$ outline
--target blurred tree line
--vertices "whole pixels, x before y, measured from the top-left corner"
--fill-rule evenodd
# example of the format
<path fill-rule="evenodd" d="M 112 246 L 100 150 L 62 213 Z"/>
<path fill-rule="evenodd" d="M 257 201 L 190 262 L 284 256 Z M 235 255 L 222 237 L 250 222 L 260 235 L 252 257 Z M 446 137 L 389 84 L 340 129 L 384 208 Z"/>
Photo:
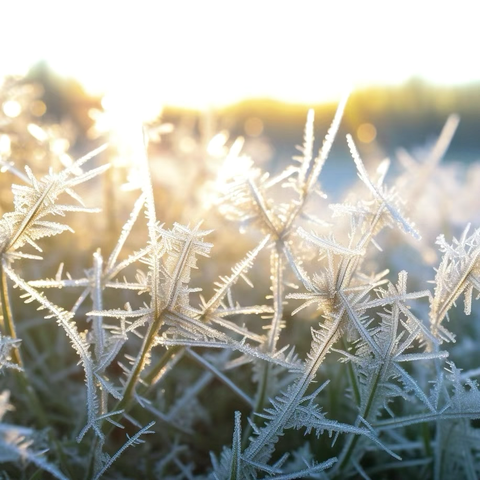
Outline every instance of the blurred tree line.
<path fill-rule="evenodd" d="M 480 82 L 458 86 L 435 86 L 416 77 L 401 86 L 374 86 L 353 92 L 350 96 L 343 121 L 340 136 L 347 133 L 355 133 L 362 124 L 373 124 L 376 130 L 375 142 L 382 147 L 386 154 L 393 154 L 398 147 L 409 148 L 424 144 L 426 140 L 437 136 L 449 115 L 455 113 L 459 115 L 461 120 L 447 157 L 460 160 L 469 160 L 480 159 L 480 139 L 478 128 L 480 121 Z M 302 130 L 309 106 L 288 104 L 272 100 L 249 100 L 227 108 L 222 112 L 232 132 L 242 134 L 242 127 L 250 116 L 261 118 L 264 124 L 264 132 L 271 140 L 274 145 L 281 146 L 299 142 L 299 134 Z M 327 129 L 336 107 L 335 103 L 314 106 L 317 132 L 323 132 Z"/>
<path fill-rule="evenodd" d="M 461 122 L 446 158 L 469 161 L 480 158 L 480 139 L 477 126 L 480 122 L 480 82 L 459 86 L 436 86 L 415 77 L 401 86 L 374 86 L 353 92 L 349 100 L 340 134 L 355 133 L 362 124 L 374 125 L 375 131 L 374 143 L 387 155 L 392 155 L 398 147 L 410 148 L 438 135 L 448 116 L 453 112 L 460 116 Z M 313 107 L 316 115 L 316 130 L 320 136 L 327 129 L 336 107 L 334 103 L 310 106 L 290 104 L 270 99 L 251 99 L 208 113 L 210 124 L 214 123 L 213 131 L 227 130 L 233 138 L 238 135 L 267 138 L 277 151 L 287 149 L 300 142 L 308 108 Z M 76 145 L 82 147 L 94 122 L 90 113 L 92 109 L 101 110 L 101 99 L 88 96 L 76 80 L 61 78 L 52 71 L 44 61 L 32 68 L 24 81 L 40 84 L 43 91 L 42 100 L 46 106 L 43 122 L 68 123 L 75 131 Z M 200 136 L 205 125 L 205 112 L 177 108 L 173 106 L 163 106 L 162 119 L 175 125 L 188 125 L 193 135 Z M 346 147 L 340 146 L 338 151 L 346 154 Z"/>

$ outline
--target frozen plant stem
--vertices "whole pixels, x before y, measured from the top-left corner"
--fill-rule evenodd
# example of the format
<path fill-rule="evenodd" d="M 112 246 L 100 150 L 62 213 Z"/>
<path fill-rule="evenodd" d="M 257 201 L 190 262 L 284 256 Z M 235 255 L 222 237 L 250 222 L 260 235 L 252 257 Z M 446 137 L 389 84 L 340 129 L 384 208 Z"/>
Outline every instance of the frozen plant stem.
<path fill-rule="evenodd" d="M 12 313 L 9 296 L 7 278 L 4 270 L 0 264 L 1 273 L 0 278 L 0 288 L 2 312 L 2 328 L 4 335 L 8 335 L 13 339 L 17 339 L 17 336 Z M 13 349 L 12 354 L 12 361 L 16 364 L 23 370 L 23 363 L 19 349 Z"/>
<path fill-rule="evenodd" d="M 284 291 L 283 282 L 283 272 L 285 264 L 289 264 L 296 276 L 305 286 L 309 286 L 309 282 L 294 256 L 288 243 L 288 239 L 294 228 L 295 223 L 305 210 L 308 201 L 315 191 L 320 173 L 330 152 L 335 137 L 338 131 L 348 98 L 347 94 L 338 105 L 334 118 L 316 158 L 313 158 L 314 136 L 313 132 L 314 118 L 313 110 L 309 111 L 304 137 L 304 144 L 302 150 L 302 156 L 297 159 L 302 163 L 298 170 L 298 179 L 296 185 L 298 198 L 293 204 L 284 220 L 277 227 L 270 217 L 271 213 L 263 196 L 251 179 L 247 179 L 251 196 L 260 213 L 264 229 L 268 232 L 275 241 L 275 245 L 270 257 L 270 264 L 272 284 L 271 288 L 274 307 L 274 313 L 269 331 L 266 347 L 267 352 L 271 354 L 275 352 L 277 341 L 280 335 L 283 312 Z M 271 366 L 266 362 L 262 367 L 256 395 L 256 403 L 251 415 L 251 421 L 255 423 L 259 419 L 254 413 L 262 411 L 266 403 Z M 252 428 L 250 422 L 243 432 L 242 447 L 246 447 Z"/>
<path fill-rule="evenodd" d="M 130 374 L 124 391 L 123 398 L 119 401 L 114 410 L 128 410 L 134 395 L 137 384 L 140 378 L 140 376 L 147 362 L 148 355 L 155 343 L 155 338 L 161 325 L 163 322 L 163 316 L 164 312 L 162 311 L 158 317 L 154 319 L 150 325 L 146 334 L 139 354 Z"/>
<path fill-rule="evenodd" d="M 12 351 L 12 361 L 22 369 L 13 371 L 17 381 L 29 400 L 29 407 L 33 410 L 41 428 L 48 428 L 48 422 L 46 414 L 36 393 L 29 381 L 23 362 L 19 347 Z M 0 264 L 0 290 L 2 309 L 2 327 L 4 334 L 9 336 L 13 339 L 17 339 L 16 331 L 12 313 L 9 293 L 7 276 L 2 264 Z"/>
<path fill-rule="evenodd" d="M 25 369 L 19 348 L 13 349 L 12 361 L 22 369 L 20 370 L 14 369 L 12 373 L 15 377 L 18 384 L 28 399 L 28 407 L 33 413 L 41 429 L 48 429 L 48 437 L 53 446 L 63 470 L 70 475 L 65 456 L 61 445 L 55 436 L 49 424 L 48 417 L 36 392 L 28 378 L 28 375 Z M 0 294 L 2 310 L 2 330 L 13 339 L 17 339 L 15 326 L 12 313 L 10 298 L 8 287 L 8 279 L 2 264 L 0 261 Z"/>
<path fill-rule="evenodd" d="M 284 296 L 283 291 L 283 268 L 284 268 L 281 248 L 277 243 L 271 254 L 270 258 L 272 285 L 272 295 L 274 306 L 274 312 L 270 329 L 269 330 L 266 347 L 268 353 L 273 354 L 275 351 L 277 341 L 280 334 L 283 311 L 283 300 Z M 267 400 L 267 396 L 271 367 L 268 362 L 262 362 L 261 369 L 261 373 L 257 388 L 255 405 L 250 416 L 250 420 L 255 423 L 259 420 L 255 413 L 263 410 Z M 242 446 L 244 449 L 248 444 L 252 429 L 250 421 L 245 428 L 243 433 Z"/>
<path fill-rule="evenodd" d="M 342 314 L 338 315 L 334 323 L 330 328 L 328 334 L 324 340 L 322 345 L 310 359 L 302 376 L 294 385 L 289 395 L 288 401 L 280 414 L 275 417 L 270 423 L 267 428 L 262 429 L 260 433 L 245 451 L 244 455 L 248 460 L 255 461 L 256 456 L 260 453 L 264 446 L 270 443 L 276 437 L 281 434 L 286 424 L 300 403 L 309 386 L 316 376 L 318 369 L 333 345 L 337 340 L 339 336 L 339 327 L 344 311 Z"/>

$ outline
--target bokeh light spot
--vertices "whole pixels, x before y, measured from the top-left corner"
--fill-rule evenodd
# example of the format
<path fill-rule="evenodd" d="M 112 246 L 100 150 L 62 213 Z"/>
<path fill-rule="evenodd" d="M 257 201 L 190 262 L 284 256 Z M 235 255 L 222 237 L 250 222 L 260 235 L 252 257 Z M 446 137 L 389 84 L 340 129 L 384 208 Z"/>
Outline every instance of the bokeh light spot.
<path fill-rule="evenodd" d="M 3 111 L 5 115 L 11 118 L 14 118 L 21 114 L 21 106 L 17 101 L 13 100 L 9 100 L 5 102 L 4 102 L 2 106 Z"/>
<path fill-rule="evenodd" d="M 370 123 L 363 123 L 358 127 L 357 132 L 357 137 L 360 142 L 365 143 L 367 144 L 372 142 L 376 139 L 377 133 L 375 126 Z"/>
<path fill-rule="evenodd" d="M 34 116 L 39 117 L 43 116 L 46 112 L 46 106 L 44 102 L 39 100 L 37 100 L 32 103 L 30 107 L 30 111 Z"/>
<path fill-rule="evenodd" d="M 264 127 L 263 121 L 257 117 L 249 117 L 244 123 L 244 130 L 246 135 L 252 137 L 257 137 L 261 135 L 263 133 Z"/>

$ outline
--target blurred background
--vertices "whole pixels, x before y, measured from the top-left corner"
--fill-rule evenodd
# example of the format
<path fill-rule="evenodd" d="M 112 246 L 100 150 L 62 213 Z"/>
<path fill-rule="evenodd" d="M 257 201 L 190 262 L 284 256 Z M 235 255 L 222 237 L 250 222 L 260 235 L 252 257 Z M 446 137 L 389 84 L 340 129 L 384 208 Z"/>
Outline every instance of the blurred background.
<path fill-rule="evenodd" d="M 449 113 L 458 112 L 462 119 L 452 154 L 462 145 L 464 157 L 470 160 L 476 147 L 475 127 L 480 99 L 480 70 L 476 64 L 477 27 L 475 1 L 458 1 L 454 6 L 426 0 L 422 2 L 406 1 L 395 7 L 381 1 L 299 1 L 294 4 L 269 1 L 140 1 L 117 4 L 88 0 L 76 2 L 22 0 L 2 5 L 0 76 L 18 74 L 42 86 L 41 101 L 33 106 L 36 115 L 50 121 L 68 118 L 83 132 L 89 129 L 95 109 L 103 109 L 107 100 L 121 106 L 119 115 L 135 116 L 144 120 L 157 116 L 163 110 L 166 119 L 170 120 L 208 110 L 215 112 L 220 128 L 228 128 L 231 132 L 257 138 L 265 135 L 280 149 L 298 140 L 308 106 L 319 110 L 319 131 L 331 114 L 334 104 L 346 91 L 353 91 L 345 123 L 364 145 L 375 143 L 388 154 L 399 145 L 407 147 L 437 133 Z M 11 116 L 16 112 L 13 104 L 3 105 Z"/>

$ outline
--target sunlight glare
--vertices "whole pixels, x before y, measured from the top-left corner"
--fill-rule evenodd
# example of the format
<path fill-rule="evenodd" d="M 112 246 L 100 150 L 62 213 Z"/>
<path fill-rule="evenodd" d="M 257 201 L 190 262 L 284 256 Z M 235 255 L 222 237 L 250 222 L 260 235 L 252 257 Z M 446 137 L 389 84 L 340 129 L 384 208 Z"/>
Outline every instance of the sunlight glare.
<path fill-rule="evenodd" d="M 142 128 L 144 122 L 157 118 L 160 114 L 162 109 L 160 105 L 153 102 L 148 98 L 148 94 L 140 95 L 135 94 L 131 97 L 120 92 L 116 94 L 111 93 L 104 96 L 102 100 L 102 105 L 104 112 L 97 116 L 98 120 L 97 128 L 109 133 L 118 151 L 118 155 L 113 163 L 117 166 L 126 167 L 133 165 L 141 160 L 145 154 L 145 149 L 144 136 Z"/>
<path fill-rule="evenodd" d="M 163 2 L 140 0 L 132 7 L 126 4 L 85 0 L 75 10 L 75 22 L 63 20 L 71 17 L 70 3 L 57 0 L 46 0 L 42 2 L 28 2 L 28 16 L 23 1 L 9 2 L 2 13 L 4 20 L 0 34 L 1 45 L 8 45 L 22 32 L 23 40 L 3 52 L 0 73 L 26 73 L 30 65 L 43 59 L 61 74 L 79 79 L 90 94 L 114 93 L 138 99 L 141 107 L 164 105 L 199 108 L 224 106 L 247 98 L 273 98 L 288 102 L 315 103 L 338 100 L 347 88 L 376 84 L 400 84 L 415 75 L 437 83 L 467 82 L 480 79 L 480 74 L 474 63 L 478 15 L 469 14 L 474 2 L 457 0 L 455 8 L 462 13 L 461 20 L 451 17 L 451 6 L 428 0 L 421 2 L 406 0 L 393 12 L 389 3 L 378 0 L 321 2 L 299 0 L 294 6 L 266 0 L 262 2 L 247 0 L 237 4 L 219 0 Z M 421 32 L 421 37 L 407 32 Z"/>
<path fill-rule="evenodd" d="M 218 172 L 217 177 L 217 181 L 218 191 L 223 190 L 230 180 L 237 178 L 247 176 L 247 172 L 251 169 L 254 163 L 250 157 L 246 155 L 242 155 L 241 151 L 245 142 L 243 137 L 238 137 L 233 144 L 226 158 Z"/>

